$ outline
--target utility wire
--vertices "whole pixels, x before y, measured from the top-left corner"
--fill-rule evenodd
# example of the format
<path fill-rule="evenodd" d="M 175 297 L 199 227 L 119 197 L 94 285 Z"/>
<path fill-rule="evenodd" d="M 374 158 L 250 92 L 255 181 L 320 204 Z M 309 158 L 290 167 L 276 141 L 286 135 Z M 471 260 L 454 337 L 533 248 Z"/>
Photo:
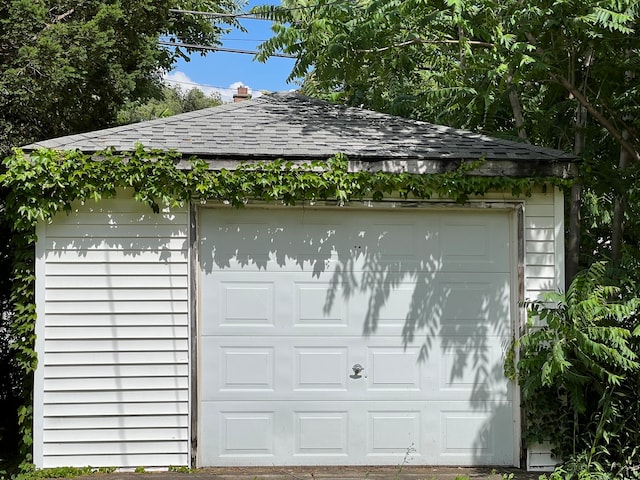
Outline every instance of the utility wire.
<path fill-rule="evenodd" d="M 170 9 L 169 11 L 172 13 L 177 13 L 197 15 L 206 16 L 214 18 L 239 18 L 257 20 L 272 21 L 266 18 L 256 16 L 248 13 L 234 14 L 229 14 L 210 12 L 188 10 L 176 9 Z"/>
<path fill-rule="evenodd" d="M 166 41 L 159 41 L 158 44 L 166 46 L 181 47 L 189 49 L 209 51 L 216 51 L 232 53 L 252 55 L 255 55 L 261 52 L 249 50 L 235 49 L 222 47 L 192 44 L 179 43 Z M 296 56 L 287 54 L 281 54 L 275 53 L 269 56 L 273 57 L 288 58 L 293 59 L 297 58 Z"/>
<path fill-rule="evenodd" d="M 177 9 L 168 9 L 172 13 L 177 13 L 197 15 L 207 16 L 217 18 L 241 18 L 272 21 L 272 20 L 254 15 L 247 12 L 236 14 L 221 13 L 192 10 L 185 10 L 175 8 Z M 329 3 L 287 8 L 276 8 L 278 12 L 296 11 L 301 10 L 314 9 L 320 7 L 324 7 L 344 3 L 344 0 L 337 0 Z"/>
<path fill-rule="evenodd" d="M 248 39 L 229 37 L 223 37 L 220 39 L 224 42 L 228 41 L 247 42 L 265 42 L 268 40 L 266 39 Z"/>

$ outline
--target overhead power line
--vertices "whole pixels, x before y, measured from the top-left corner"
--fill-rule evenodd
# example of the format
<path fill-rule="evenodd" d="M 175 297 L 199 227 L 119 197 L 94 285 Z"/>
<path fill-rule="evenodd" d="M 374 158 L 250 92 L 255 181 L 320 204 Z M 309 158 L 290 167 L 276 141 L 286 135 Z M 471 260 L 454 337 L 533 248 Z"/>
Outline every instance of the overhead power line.
<path fill-rule="evenodd" d="M 176 13 L 197 15 L 206 16 L 214 18 L 239 18 L 257 20 L 272 21 L 266 18 L 260 17 L 247 13 L 233 14 L 229 14 L 210 12 L 188 10 L 176 9 L 170 9 L 169 11 L 172 13 Z"/>
<path fill-rule="evenodd" d="M 257 20 L 263 20 L 272 21 L 272 20 L 254 15 L 247 12 L 242 12 L 237 14 L 221 13 L 192 10 L 185 10 L 175 8 L 177 9 L 168 9 L 172 13 L 177 13 L 197 15 L 207 16 L 215 18 L 243 18 Z M 305 10 L 334 5 L 344 3 L 344 0 L 337 0 L 329 3 L 287 8 L 278 8 L 277 11 L 280 12 Z"/>
<path fill-rule="evenodd" d="M 166 46 L 181 47 L 190 49 L 208 51 L 216 51 L 251 55 L 255 55 L 260 52 L 249 50 L 235 49 L 223 47 L 212 46 L 192 44 L 179 43 L 166 41 L 159 41 L 158 44 Z M 287 54 L 281 54 L 275 53 L 269 56 L 273 57 L 288 58 L 293 59 L 297 58 L 296 56 Z"/>
<path fill-rule="evenodd" d="M 258 42 L 262 43 L 267 41 L 267 39 L 252 39 L 248 38 L 246 39 L 242 38 L 228 37 L 223 37 L 221 40 L 225 42 L 227 41 L 250 42 Z"/>

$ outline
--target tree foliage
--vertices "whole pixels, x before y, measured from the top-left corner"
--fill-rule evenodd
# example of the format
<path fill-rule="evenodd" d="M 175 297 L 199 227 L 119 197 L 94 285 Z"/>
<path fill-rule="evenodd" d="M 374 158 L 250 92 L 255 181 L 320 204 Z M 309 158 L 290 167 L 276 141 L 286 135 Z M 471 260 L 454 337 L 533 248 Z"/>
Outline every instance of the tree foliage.
<path fill-rule="evenodd" d="M 193 44 L 217 44 L 222 28 L 203 16 L 170 13 L 170 8 L 229 13 L 237 11 L 235 0 L 82 0 L 7 0 L 0 3 L 0 97 L 3 101 L 0 116 L 0 154 L 7 154 L 11 146 L 18 146 L 38 140 L 110 126 L 115 123 L 117 112 L 127 102 L 159 95 L 163 70 L 168 70 L 179 56 L 189 53 L 157 44 L 161 36 Z"/>
<path fill-rule="evenodd" d="M 640 134 L 640 61 L 640 3 L 636 0 L 337 0 L 285 0 L 282 7 L 262 7 L 255 12 L 275 20 L 273 37 L 261 46 L 261 61 L 279 51 L 297 56 L 291 78 L 302 79 L 305 93 L 330 100 L 506 137 L 572 152 L 580 158 L 580 175 L 571 192 L 567 262 L 570 278 L 577 272 L 579 260 L 586 271 L 578 275 L 566 294 L 545 299 L 558 304 L 553 310 L 535 302 L 531 307 L 549 325 L 524 337 L 521 377 L 528 403 L 530 440 L 554 440 L 563 454 L 576 454 L 563 473 L 584 472 L 639 474 L 637 419 L 640 415 L 636 301 L 639 294 L 637 270 L 640 265 Z M 609 260 L 611 279 L 604 275 L 601 260 Z"/>
<path fill-rule="evenodd" d="M 311 8 L 306 0 L 285 0 L 282 7 L 261 7 L 257 12 L 279 21 L 274 26 L 274 37 L 262 44 L 260 60 L 279 50 L 298 57 L 290 78 L 304 78 L 307 92 L 377 109 L 427 117 L 433 121 L 497 132 L 515 124 L 507 94 L 514 90 L 528 107 L 524 113 L 536 113 L 551 107 L 540 104 L 540 100 L 565 100 L 574 106 L 585 95 L 584 103 L 598 111 L 596 117 L 606 130 L 609 121 L 616 136 L 622 127 L 632 125 L 623 117 L 629 112 L 616 103 L 625 100 L 628 108 L 634 110 L 637 98 L 635 82 L 629 82 L 640 68 L 633 55 L 640 42 L 635 32 L 638 4 L 634 1 L 563 0 L 534 2 L 482 0 L 372 0 L 319 2 Z M 572 142 L 556 143 L 544 135 L 540 140 L 555 147 Z M 534 127 L 535 119 L 525 114 L 527 125 Z"/>
<path fill-rule="evenodd" d="M 522 358 L 518 365 L 528 423 L 528 441 L 552 441 L 560 458 L 571 459 L 561 470 L 565 475 L 558 478 L 571 478 L 582 470 L 610 475 L 610 478 L 636 478 L 640 473 L 640 429 L 636 421 L 640 412 L 640 397 L 638 393 L 640 382 L 640 322 L 639 311 L 640 299 L 633 297 L 625 300 L 605 262 L 596 262 L 576 276 L 566 294 L 548 294 L 540 301 L 530 302 L 530 321 L 544 327 L 532 329 L 520 339 Z"/>
<path fill-rule="evenodd" d="M 179 87 L 167 87 L 162 88 L 161 94 L 161 98 L 155 98 L 145 101 L 139 101 L 131 102 L 124 106 L 118 113 L 117 120 L 119 124 L 126 124 L 143 121 L 156 119 L 219 105 L 222 103 L 220 95 L 215 93 L 207 95 L 200 89 L 194 88 L 184 91 Z"/>
<path fill-rule="evenodd" d="M 593 235 L 583 238 L 583 264 L 593 252 L 621 258 L 611 245 L 614 206 L 618 198 L 628 208 L 624 232 L 626 253 L 638 243 L 637 195 L 631 192 L 638 173 L 640 142 L 637 132 L 640 125 L 640 92 L 638 88 L 640 37 L 637 33 L 640 4 L 634 0 L 567 0 L 523 2 L 519 0 L 367 0 L 321 1 L 310 5 L 306 0 L 285 0 L 283 7 L 263 7 L 256 12 L 276 20 L 273 37 L 261 46 L 261 60 L 278 51 L 298 56 L 290 77 L 304 79 L 303 91 L 311 95 L 448 125 L 482 131 L 576 153 L 584 159 L 583 182 L 604 204 L 583 212 L 587 221 L 604 226 L 604 216 L 611 215 L 608 230 L 600 229 L 600 243 L 592 243 Z M 622 220 L 613 226 L 622 232 Z"/>
<path fill-rule="evenodd" d="M 224 29 L 236 24 L 234 18 L 216 19 L 222 26 L 203 16 L 170 12 L 170 9 L 199 10 L 233 14 L 240 8 L 234 0 L 4 0 L 0 4 L 0 159 L 8 154 L 11 148 L 51 137 L 82 132 L 115 125 L 118 113 L 124 105 L 160 96 L 162 92 L 162 73 L 173 65 L 176 59 L 192 52 L 158 45 L 161 38 L 192 44 L 217 44 Z M 24 332 L 14 329 L 14 315 L 35 318 L 31 291 L 21 283 L 20 268 L 28 271 L 30 256 L 18 247 L 32 240 L 29 236 L 13 236 L 9 218 L 15 214 L 4 201 L 14 193 L 4 186 L 0 192 L 0 365 L 0 459 L 6 458 L 19 444 L 28 445 L 29 437 L 17 438 L 17 422 L 30 418 L 30 406 L 23 399 L 31 394 L 29 371 L 23 368 L 15 353 L 22 343 L 30 345 L 34 333 L 27 328 Z M 209 102 L 195 92 L 180 99 L 180 109 L 192 109 Z M 16 310 L 16 299 L 20 300 L 21 309 Z"/>

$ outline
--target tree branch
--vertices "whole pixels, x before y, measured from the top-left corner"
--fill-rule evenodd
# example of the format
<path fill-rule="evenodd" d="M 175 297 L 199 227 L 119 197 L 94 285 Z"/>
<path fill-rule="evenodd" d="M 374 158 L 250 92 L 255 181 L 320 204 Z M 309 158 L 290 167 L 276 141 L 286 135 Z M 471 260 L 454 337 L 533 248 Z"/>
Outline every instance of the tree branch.
<path fill-rule="evenodd" d="M 380 53 L 395 48 L 399 48 L 414 44 L 460 44 L 461 40 L 436 40 L 415 39 L 375 49 L 361 49 L 356 51 L 359 53 Z M 480 41 L 465 40 L 465 43 L 474 46 L 489 48 L 493 48 L 494 44 L 486 42 Z"/>
<path fill-rule="evenodd" d="M 54 24 L 59 22 L 63 20 L 74 13 L 75 9 L 72 8 L 66 12 L 56 16 L 52 19 L 51 23 L 46 24 L 42 30 L 42 32 L 46 31 L 51 28 Z M 32 41 L 34 41 L 38 38 L 38 34 L 37 34 L 32 37 Z"/>
<path fill-rule="evenodd" d="M 66 12 L 55 17 L 54 18 L 53 20 L 46 28 L 50 27 L 52 23 L 53 24 L 59 22 L 63 20 L 67 17 L 74 13 L 74 9 L 72 8 Z"/>
<path fill-rule="evenodd" d="M 556 81 L 568 91 L 598 122 L 603 127 L 606 129 L 630 156 L 635 162 L 640 162 L 640 155 L 631 142 L 625 139 L 621 131 L 618 130 L 609 119 L 608 119 L 590 103 L 586 97 L 570 82 L 563 76 L 558 74 L 555 74 L 550 77 Z"/>

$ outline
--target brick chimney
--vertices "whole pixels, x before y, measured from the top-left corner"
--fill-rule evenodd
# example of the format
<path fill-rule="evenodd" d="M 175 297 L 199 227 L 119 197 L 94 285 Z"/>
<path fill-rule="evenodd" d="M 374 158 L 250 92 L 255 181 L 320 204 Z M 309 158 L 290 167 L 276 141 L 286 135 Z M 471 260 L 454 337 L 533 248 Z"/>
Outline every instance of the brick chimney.
<path fill-rule="evenodd" d="M 237 89 L 237 93 L 233 95 L 233 99 L 234 103 L 240 102 L 251 98 L 251 96 L 248 92 L 248 88 L 245 86 L 239 86 Z"/>

